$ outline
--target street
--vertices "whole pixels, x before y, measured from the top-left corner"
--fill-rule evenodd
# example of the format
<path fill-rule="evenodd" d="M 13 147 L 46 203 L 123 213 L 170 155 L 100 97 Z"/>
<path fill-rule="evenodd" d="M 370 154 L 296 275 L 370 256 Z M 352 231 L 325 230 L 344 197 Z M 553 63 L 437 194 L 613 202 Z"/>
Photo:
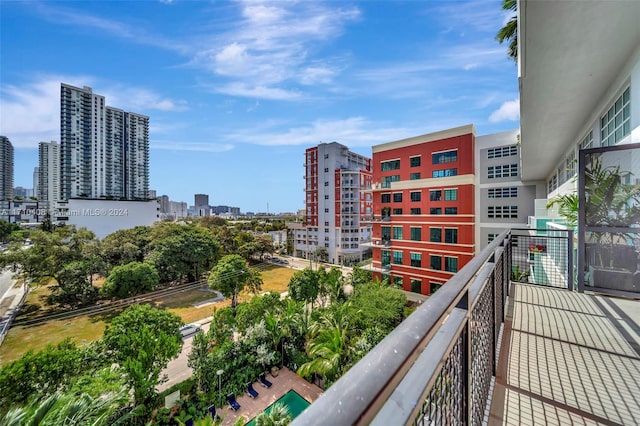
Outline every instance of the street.
<path fill-rule="evenodd" d="M 3 299 L 7 291 L 13 286 L 14 280 L 11 278 L 13 274 L 9 269 L 3 269 L 0 275 L 0 300 Z"/>
<path fill-rule="evenodd" d="M 170 379 L 168 381 L 157 386 L 157 390 L 161 392 L 189 378 L 192 374 L 192 369 L 188 367 L 188 357 L 191 352 L 192 342 L 195 335 L 194 334 L 183 339 L 184 341 L 182 350 L 178 357 L 169 362 L 166 368 L 162 371 L 161 376 L 167 375 Z M 206 333 L 209 329 L 210 323 L 208 322 L 202 324 L 202 332 Z"/>

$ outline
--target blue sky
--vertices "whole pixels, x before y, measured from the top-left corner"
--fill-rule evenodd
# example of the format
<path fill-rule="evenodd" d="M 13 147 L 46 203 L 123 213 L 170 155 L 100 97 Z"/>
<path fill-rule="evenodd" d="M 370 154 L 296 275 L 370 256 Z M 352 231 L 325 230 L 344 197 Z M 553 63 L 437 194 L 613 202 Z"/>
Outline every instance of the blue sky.
<path fill-rule="evenodd" d="M 211 204 L 238 206 L 243 211 L 293 212 L 303 207 L 304 150 L 319 143 L 336 141 L 357 152 L 371 157 L 371 146 L 461 125 L 474 123 L 478 136 L 519 127 L 517 68 L 506 56 L 506 48 L 495 41 L 495 33 L 508 20 L 500 7 L 501 1 L 341 1 L 279 0 L 197 1 L 166 0 L 160 1 L 0 1 L 0 134 L 9 137 L 15 148 L 15 186 L 32 187 L 32 172 L 37 163 L 37 142 L 59 139 L 59 83 L 92 87 L 109 105 L 150 116 L 150 187 L 172 199 L 193 204 L 193 193 L 209 193 Z"/>

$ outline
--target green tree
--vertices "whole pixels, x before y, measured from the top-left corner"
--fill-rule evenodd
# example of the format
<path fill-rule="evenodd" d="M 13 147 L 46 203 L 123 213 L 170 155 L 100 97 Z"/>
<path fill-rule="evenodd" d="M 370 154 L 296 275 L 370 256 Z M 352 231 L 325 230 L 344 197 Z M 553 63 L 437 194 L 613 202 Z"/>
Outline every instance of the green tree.
<path fill-rule="evenodd" d="M 373 275 L 371 271 L 365 270 L 358 266 L 353 266 L 350 276 L 350 280 L 351 284 L 354 288 L 360 285 L 371 283 L 373 280 Z"/>
<path fill-rule="evenodd" d="M 151 291 L 156 287 L 159 282 L 159 276 L 153 265 L 149 263 L 132 262 L 122 266 L 115 266 L 101 289 L 101 294 L 120 298 L 124 298 Z"/>
<path fill-rule="evenodd" d="M 315 301 L 318 297 L 320 289 L 320 277 L 318 272 L 306 267 L 304 270 L 294 273 L 288 285 L 289 291 L 289 296 L 294 300 L 312 304 L 312 309 Z"/>
<path fill-rule="evenodd" d="M 257 426 L 284 426 L 289 425 L 292 421 L 292 417 L 287 407 L 283 403 L 277 402 L 270 408 L 269 412 L 265 411 L 256 416 L 254 423 Z"/>
<path fill-rule="evenodd" d="M 208 365 L 208 356 L 210 348 L 210 342 L 211 336 L 202 332 L 195 335 L 192 341 L 192 348 L 188 358 L 188 367 L 192 368 L 194 376 L 196 377 L 196 383 L 197 391 L 202 393 L 202 379 L 204 370 Z"/>
<path fill-rule="evenodd" d="M 213 263 L 217 260 L 219 253 L 219 246 L 216 240 L 208 230 L 190 225 L 162 224 L 153 228 L 152 235 L 151 251 L 149 255 L 149 261 L 153 263 L 160 276 L 160 282 L 168 282 L 182 280 L 194 281 L 200 279 L 201 275 L 208 271 Z"/>
<path fill-rule="evenodd" d="M 103 340 L 115 360 L 126 373 L 128 382 L 133 389 L 136 405 L 149 403 L 155 394 L 155 386 L 159 383 L 160 373 L 166 366 L 168 362 L 179 354 L 183 341 L 178 329 L 183 323 L 179 316 L 168 311 L 151 307 L 147 305 L 132 305 L 115 318 L 106 327 Z"/>
<path fill-rule="evenodd" d="M 226 297 L 232 298 L 232 307 L 235 315 L 236 309 L 238 302 L 238 294 L 246 288 L 251 292 L 255 293 L 260 290 L 262 283 L 259 271 L 249 267 L 245 259 L 239 255 L 227 255 L 222 258 L 213 269 L 209 278 L 209 285 L 212 289 L 220 291 Z"/>
<path fill-rule="evenodd" d="M 19 230 L 19 226 L 15 224 L 12 224 L 4 220 L 0 219 L 0 241 L 6 242 L 11 234 L 15 231 Z"/>
<path fill-rule="evenodd" d="M 381 329 L 384 333 L 388 333 L 392 330 L 402 321 L 406 304 L 406 296 L 401 291 L 391 287 L 378 284 L 367 284 L 356 287 L 353 293 L 349 299 L 350 305 L 350 316 L 352 323 L 357 330 L 363 331 L 367 329 L 376 327 Z"/>
<path fill-rule="evenodd" d="M 317 271 L 319 278 L 319 294 L 322 299 L 324 305 L 328 302 L 337 303 L 345 300 L 344 285 L 344 281 L 342 272 L 338 267 L 333 267 L 330 269 L 322 268 Z"/>
<path fill-rule="evenodd" d="M 150 249 L 149 245 L 151 241 L 151 227 L 147 226 L 138 226 L 133 228 L 116 231 L 106 236 L 102 241 L 102 255 L 105 261 L 111 266 L 124 265 L 133 262 L 143 262 Z"/>
<path fill-rule="evenodd" d="M 509 43 L 508 48 L 507 55 L 515 61 L 517 61 L 518 51 L 517 17 L 517 0 L 502 0 L 502 9 L 505 11 L 511 12 L 511 16 L 508 22 L 499 31 L 496 36 L 496 38 L 500 44 L 507 42 Z"/>

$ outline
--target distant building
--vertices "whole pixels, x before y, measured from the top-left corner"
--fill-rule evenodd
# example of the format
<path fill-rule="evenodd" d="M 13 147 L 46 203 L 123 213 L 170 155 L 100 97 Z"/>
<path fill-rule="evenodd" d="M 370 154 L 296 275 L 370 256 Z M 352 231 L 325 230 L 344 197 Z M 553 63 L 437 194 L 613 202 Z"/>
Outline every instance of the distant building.
<path fill-rule="evenodd" d="M 106 105 L 104 96 L 93 93 L 90 87 L 79 88 L 62 83 L 61 88 L 60 106 L 61 136 L 61 180 L 60 199 L 82 198 L 149 199 L 149 117 L 136 113 L 123 111 Z"/>
<path fill-rule="evenodd" d="M 216 215 L 221 215 L 240 216 L 240 208 L 238 207 L 222 206 L 212 206 L 212 213 Z"/>
<path fill-rule="evenodd" d="M 151 199 L 155 199 L 157 198 L 157 194 L 156 190 L 149 190 L 148 193 L 148 198 Z"/>
<path fill-rule="evenodd" d="M 360 245 L 371 239 L 371 223 L 362 220 L 372 213 L 372 201 L 370 192 L 363 191 L 371 186 L 371 159 L 351 151 L 345 146 L 334 142 L 320 144 L 315 147 L 307 149 L 305 153 L 305 222 L 303 227 L 294 231 L 294 254 L 299 257 L 315 258 L 317 249 L 322 246 L 328 254 L 327 261 L 336 264 L 351 264 L 362 260 L 371 249 Z"/>
<path fill-rule="evenodd" d="M 170 201 L 169 197 L 167 195 L 163 195 L 159 197 L 158 197 L 160 205 L 160 212 L 164 214 L 170 213 L 170 209 L 169 205 Z"/>
<path fill-rule="evenodd" d="M 14 168 L 14 152 L 13 147 L 9 139 L 4 136 L 0 136 L 0 201 L 11 200 L 13 196 Z"/>
<path fill-rule="evenodd" d="M 54 141 L 49 142 L 39 142 L 39 165 L 38 188 L 37 197 L 43 208 L 52 208 L 60 200 L 61 194 L 61 189 L 60 184 L 61 180 L 60 165 L 61 160 L 60 153 L 60 145 Z"/>
<path fill-rule="evenodd" d="M 34 167 L 33 178 L 33 193 L 35 197 L 38 197 L 39 191 L 39 167 Z"/>

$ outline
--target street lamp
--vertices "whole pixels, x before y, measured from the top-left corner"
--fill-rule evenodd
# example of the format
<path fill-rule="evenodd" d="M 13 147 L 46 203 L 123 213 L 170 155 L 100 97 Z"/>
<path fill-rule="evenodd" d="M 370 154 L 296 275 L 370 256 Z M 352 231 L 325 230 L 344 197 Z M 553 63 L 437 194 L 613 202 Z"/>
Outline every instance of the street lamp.
<path fill-rule="evenodd" d="M 219 396 L 221 399 L 222 402 L 221 391 L 221 377 L 224 372 L 224 370 L 220 369 L 215 373 L 218 375 L 219 379 Z"/>

